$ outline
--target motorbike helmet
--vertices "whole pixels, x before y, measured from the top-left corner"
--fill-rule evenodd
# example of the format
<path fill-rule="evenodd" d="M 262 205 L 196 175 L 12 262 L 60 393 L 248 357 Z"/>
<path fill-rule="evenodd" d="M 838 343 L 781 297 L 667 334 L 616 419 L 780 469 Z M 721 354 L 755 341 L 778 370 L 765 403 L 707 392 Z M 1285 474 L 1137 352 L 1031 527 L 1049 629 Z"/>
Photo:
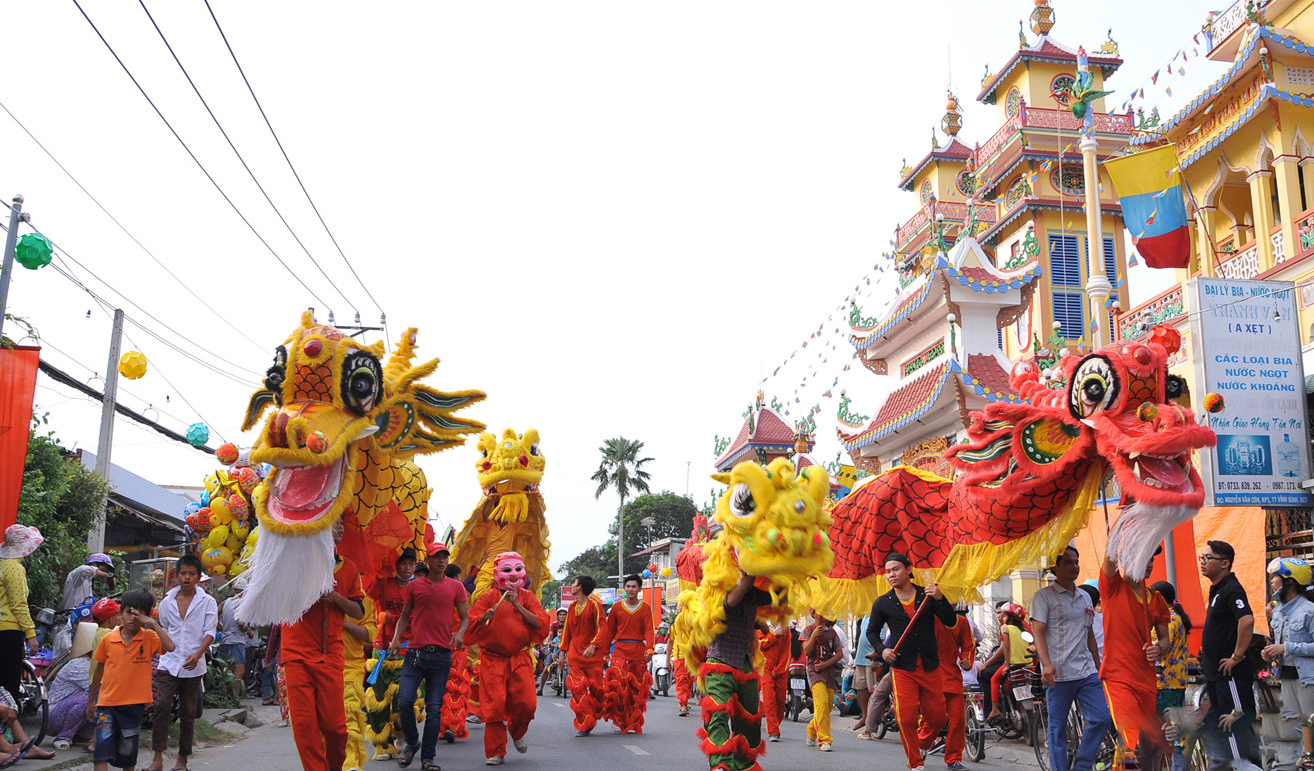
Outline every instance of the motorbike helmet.
<path fill-rule="evenodd" d="M 1314 581 L 1314 569 L 1305 561 L 1298 558 L 1287 557 L 1274 559 L 1268 564 L 1266 572 L 1271 575 L 1277 575 L 1294 581 L 1302 587 L 1309 587 Z"/>
<path fill-rule="evenodd" d="M 1008 603 L 1001 606 L 999 610 L 1004 613 L 1011 616 L 1020 622 L 1025 619 L 1025 611 L 1022 606 L 1016 603 Z"/>
<path fill-rule="evenodd" d="M 86 564 L 91 565 L 99 565 L 104 567 L 107 572 L 113 574 L 116 570 L 112 558 L 108 555 L 104 553 L 93 553 L 88 558 Z"/>

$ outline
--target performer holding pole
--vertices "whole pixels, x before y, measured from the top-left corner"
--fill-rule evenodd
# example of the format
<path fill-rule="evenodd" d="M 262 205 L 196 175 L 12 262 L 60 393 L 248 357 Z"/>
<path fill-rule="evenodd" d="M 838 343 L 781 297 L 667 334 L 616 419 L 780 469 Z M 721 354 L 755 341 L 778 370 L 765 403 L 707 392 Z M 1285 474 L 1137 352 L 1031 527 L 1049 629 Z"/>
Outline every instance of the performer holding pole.
<path fill-rule="evenodd" d="M 924 588 L 912 583 L 911 561 L 905 555 L 895 552 L 885 557 L 884 576 L 892 588 L 873 603 L 868 630 L 868 638 L 876 656 L 892 666 L 894 703 L 900 736 L 910 769 L 924 768 L 922 753 L 939 734 L 946 722 L 946 707 L 935 626 L 936 617 L 948 627 L 956 623 L 953 607 L 943 596 L 935 583 Z M 893 647 L 886 646 L 880 636 L 880 630 L 887 625 L 898 641 Z M 919 740 L 918 722 L 919 710 L 922 720 L 922 735 L 931 739 Z"/>

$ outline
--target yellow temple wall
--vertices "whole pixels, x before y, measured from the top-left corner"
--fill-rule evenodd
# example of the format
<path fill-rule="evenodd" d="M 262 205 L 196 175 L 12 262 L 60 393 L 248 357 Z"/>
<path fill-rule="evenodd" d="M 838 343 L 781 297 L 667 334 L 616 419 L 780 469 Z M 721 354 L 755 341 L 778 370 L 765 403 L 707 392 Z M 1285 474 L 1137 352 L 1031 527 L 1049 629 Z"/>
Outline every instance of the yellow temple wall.
<path fill-rule="evenodd" d="M 1301 39 L 1307 41 L 1314 37 L 1314 0 L 1297 0 L 1280 13 L 1268 19 L 1278 28 L 1288 29 Z"/>

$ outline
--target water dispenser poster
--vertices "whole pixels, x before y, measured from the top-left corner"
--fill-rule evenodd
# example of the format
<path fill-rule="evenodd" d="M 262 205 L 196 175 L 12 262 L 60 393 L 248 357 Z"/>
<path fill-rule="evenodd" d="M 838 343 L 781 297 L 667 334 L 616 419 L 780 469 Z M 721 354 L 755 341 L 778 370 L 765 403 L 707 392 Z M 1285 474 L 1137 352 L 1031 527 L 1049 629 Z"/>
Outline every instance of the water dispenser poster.
<path fill-rule="evenodd" d="M 1245 505 L 1269 507 L 1310 507 L 1312 495 L 1301 484 L 1311 477 L 1310 438 L 1295 288 L 1292 282 L 1197 278 L 1188 283 L 1191 300 L 1191 342 L 1196 377 L 1191 390 L 1192 403 L 1218 435 L 1217 447 L 1201 453 L 1201 469 L 1209 506 Z M 1202 412 L 1203 396 L 1212 392 L 1222 395 L 1225 407 L 1217 413 Z"/>

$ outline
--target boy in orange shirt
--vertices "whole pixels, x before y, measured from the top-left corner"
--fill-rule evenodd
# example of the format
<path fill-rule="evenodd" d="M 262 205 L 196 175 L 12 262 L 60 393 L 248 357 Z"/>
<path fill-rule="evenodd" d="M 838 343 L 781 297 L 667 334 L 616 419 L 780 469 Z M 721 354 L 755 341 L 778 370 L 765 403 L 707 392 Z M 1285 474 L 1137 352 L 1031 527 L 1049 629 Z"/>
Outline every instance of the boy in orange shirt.
<path fill-rule="evenodd" d="M 623 584 L 626 598 L 611 605 L 604 628 L 595 638 L 593 648 L 605 648 L 606 640 L 614 642 L 612 656 L 605 678 L 606 703 L 604 709 L 604 717 L 612 722 L 620 733 L 642 733 L 651 680 L 648 664 L 651 660 L 654 644 L 653 613 L 650 605 L 638 597 L 643 583 L 638 575 L 625 576 Z"/>
<path fill-rule="evenodd" d="M 130 770 L 136 766 L 140 729 L 145 705 L 153 703 L 151 663 L 155 655 L 173 651 L 175 646 L 168 633 L 150 616 L 155 601 L 148 592 L 133 589 L 122 596 L 123 619 L 121 625 L 106 635 L 97 647 L 94 658 L 99 665 L 93 676 L 87 710 L 87 720 L 95 722 L 95 746 L 93 758 L 95 771 L 107 771 L 107 765 Z"/>
<path fill-rule="evenodd" d="M 602 715 L 604 696 L 604 671 L 607 645 L 598 646 L 593 643 L 605 628 L 606 613 L 599 599 L 592 593 L 596 586 L 595 579 L 586 575 L 579 575 L 571 585 L 573 601 L 570 606 L 562 632 L 560 647 L 566 657 L 568 666 L 567 684 L 577 737 L 588 736 Z"/>

